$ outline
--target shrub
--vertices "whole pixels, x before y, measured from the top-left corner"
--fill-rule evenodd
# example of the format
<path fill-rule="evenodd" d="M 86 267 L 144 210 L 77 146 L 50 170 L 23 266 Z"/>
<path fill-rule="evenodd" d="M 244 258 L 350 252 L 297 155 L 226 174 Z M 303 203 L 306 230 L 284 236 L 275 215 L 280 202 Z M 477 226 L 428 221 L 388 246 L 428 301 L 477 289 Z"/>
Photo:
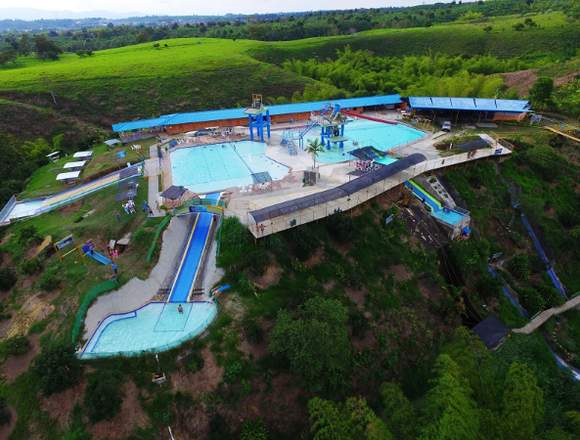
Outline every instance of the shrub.
<path fill-rule="evenodd" d="M 41 389 L 46 396 L 55 393 L 60 392 L 78 383 L 82 373 L 82 367 L 79 361 L 75 355 L 73 347 L 62 343 L 58 343 L 50 346 L 41 352 L 34 362 L 32 370 L 39 378 L 39 382 Z"/>
<path fill-rule="evenodd" d="M 26 353 L 30 350 L 30 343 L 28 339 L 24 336 L 15 336 L 4 341 L 3 345 L 3 349 L 6 355 L 10 355 L 15 356 L 22 355 Z"/>
<path fill-rule="evenodd" d="M 10 268 L 0 268 L 0 291 L 7 291 L 11 289 L 16 283 L 17 279 L 15 272 Z"/>
<path fill-rule="evenodd" d="M 42 267 L 42 262 L 37 258 L 31 258 L 33 259 L 28 259 L 23 261 L 20 266 L 21 271 L 25 274 L 28 275 L 32 275 L 41 271 Z"/>
<path fill-rule="evenodd" d="M 60 287 L 62 281 L 59 274 L 57 268 L 53 267 L 45 271 L 41 277 L 39 282 L 39 286 L 42 290 L 47 291 L 51 291 L 55 290 Z"/>
<path fill-rule="evenodd" d="M 109 420 L 116 415 L 120 408 L 123 400 L 121 389 L 121 378 L 118 373 L 108 370 L 101 370 L 89 376 L 88 383 L 84 399 L 84 403 L 89 419 L 94 423 L 103 420 Z"/>
<path fill-rule="evenodd" d="M 264 333 L 262 327 L 258 324 L 257 319 L 249 318 L 244 319 L 242 324 L 243 326 L 244 333 L 248 341 L 252 343 L 257 344 L 262 342 L 264 338 Z"/>
<path fill-rule="evenodd" d="M 240 436 L 240 440 L 268 440 L 268 434 L 265 425 L 261 419 L 256 420 L 248 420 L 243 423 L 241 432 Z"/>
<path fill-rule="evenodd" d="M 518 254 L 511 259 L 508 264 L 508 270 L 517 278 L 521 280 L 527 280 L 529 276 L 530 272 L 530 266 L 528 256 L 525 254 Z"/>
<path fill-rule="evenodd" d="M 22 227 L 18 233 L 18 242 L 23 245 L 27 245 L 33 243 L 41 243 L 42 239 L 37 230 L 35 226 L 31 225 L 27 225 Z"/>
<path fill-rule="evenodd" d="M 0 425 L 4 425 L 8 424 L 11 420 L 11 413 L 8 407 L 8 405 L 5 399 L 6 398 L 0 397 Z"/>
<path fill-rule="evenodd" d="M 536 289 L 530 288 L 522 288 L 519 293 L 522 301 L 523 305 L 530 314 L 533 315 L 545 309 L 545 303 L 544 299 Z"/>
<path fill-rule="evenodd" d="M 204 365 L 204 360 L 202 356 L 200 355 L 198 351 L 194 351 L 188 356 L 187 357 L 185 361 L 187 370 L 192 373 L 195 373 L 203 369 Z"/>

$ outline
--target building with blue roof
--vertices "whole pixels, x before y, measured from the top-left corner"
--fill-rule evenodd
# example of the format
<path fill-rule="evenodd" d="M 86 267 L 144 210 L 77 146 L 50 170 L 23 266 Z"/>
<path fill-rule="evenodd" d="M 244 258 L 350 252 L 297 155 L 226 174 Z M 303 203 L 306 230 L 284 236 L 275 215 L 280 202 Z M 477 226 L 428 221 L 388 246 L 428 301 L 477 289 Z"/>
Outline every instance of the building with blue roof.
<path fill-rule="evenodd" d="M 529 101 L 525 100 L 495 99 L 464 97 L 424 97 L 412 96 L 408 98 L 409 105 L 411 110 L 419 112 L 429 112 L 434 116 L 445 114 L 450 114 L 455 115 L 457 119 L 460 114 L 470 116 L 474 116 L 478 119 L 499 120 L 519 120 L 526 116 L 531 110 Z"/>
<path fill-rule="evenodd" d="M 155 118 L 116 123 L 112 126 L 113 132 L 130 135 L 136 132 L 149 132 L 153 133 L 166 132 L 170 134 L 179 133 L 206 128 L 208 125 L 219 126 L 247 125 L 248 118 L 244 108 L 232 108 L 228 109 L 213 110 L 163 115 Z M 321 101 L 275 105 L 269 106 L 268 109 L 273 122 L 283 122 L 294 120 L 308 119 L 311 112 L 318 112 L 329 106 L 338 104 L 342 108 L 346 109 L 365 108 L 391 108 L 403 103 L 399 94 L 368 97 L 362 97 Z"/>

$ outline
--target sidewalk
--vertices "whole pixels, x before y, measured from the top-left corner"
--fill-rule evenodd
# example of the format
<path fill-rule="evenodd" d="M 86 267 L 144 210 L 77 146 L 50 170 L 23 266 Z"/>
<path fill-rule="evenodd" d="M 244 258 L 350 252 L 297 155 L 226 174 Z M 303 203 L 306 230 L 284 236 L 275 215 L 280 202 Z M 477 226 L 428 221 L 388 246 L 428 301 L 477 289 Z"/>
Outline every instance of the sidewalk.
<path fill-rule="evenodd" d="M 153 217 L 160 217 L 166 215 L 158 208 L 159 202 L 159 177 L 160 173 L 159 160 L 157 152 L 157 145 L 150 146 L 150 159 L 145 160 L 144 174 L 148 180 L 148 204 L 153 212 Z"/>

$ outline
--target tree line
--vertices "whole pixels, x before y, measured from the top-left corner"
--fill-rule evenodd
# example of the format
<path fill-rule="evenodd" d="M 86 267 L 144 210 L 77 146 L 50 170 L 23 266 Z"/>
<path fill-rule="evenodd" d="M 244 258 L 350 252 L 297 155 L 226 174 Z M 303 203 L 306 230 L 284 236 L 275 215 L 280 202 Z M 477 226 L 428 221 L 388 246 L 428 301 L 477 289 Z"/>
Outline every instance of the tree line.
<path fill-rule="evenodd" d="M 84 26 L 80 29 L 54 30 L 41 33 L 53 40 L 65 51 L 74 52 L 81 50 L 99 50 L 170 38 L 191 37 L 201 37 L 271 41 L 291 40 L 323 36 L 344 35 L 372 29 L 389 28 L 427 27 L 432 25 L 457 21 L 484 21 L 491 17 L 512 14 L 520 14 L 544 12 L 548 10 L 561 11 L 576 19 L 580 16 L 580 7 L 577 2 L 569 0 L 496 0 L 484 2 L 480 1 L 471 3 L 453 2 L 402 8 L 362 9 L 286 14 L 273 14 L 249 16 L 194 18 L 185 22 L 177 17 L 173 23 L 166 23 L 166 17 L 158 24 L 129 24 L 123 21 L 118 26 L 112 22 L 105 26 Z M 20 33 L 7 31 L 3 45 L 8 45 Z"/>

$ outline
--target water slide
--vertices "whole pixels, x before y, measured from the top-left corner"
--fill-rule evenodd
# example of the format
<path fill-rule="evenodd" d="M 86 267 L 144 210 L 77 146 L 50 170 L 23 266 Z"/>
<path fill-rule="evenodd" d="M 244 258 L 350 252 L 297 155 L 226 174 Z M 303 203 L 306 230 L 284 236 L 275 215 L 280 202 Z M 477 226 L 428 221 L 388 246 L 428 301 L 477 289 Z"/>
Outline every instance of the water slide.
<path fill-rule="evenodd" d="M 546 271 L 552 283 L 557 290 L 560 295 L 566 300 L 568 297 L 564 286 L 558 277 L 553 268 L 540 242 L 529 221 L 523 211 L 522 211 L 520 215 L 522 223 L 527 231 L 533 243 L 537 253 L 540 258 L 546 267 Z"/>
<path fill-rule="evenodd" d="M 187 302 L 194 288 L 194 283 L 199 271 L 204 250 L 208 242 L 214 215 L 208 212 L 198 212 L 195 216 L 185 249 L 175 278 L 170 293 L 168 301 L 174 303 Z"/>
<path fill-rule="evenodd" d="M 429 206 L 430 206 L 433 212 L 435 212 L 444 209 L 441 203 L 429 193 L 418 184 L 411 179 L 403 184 L 412 191 L 414 195 Z"/>
<path fill-rule="evenodd" d="M 58 208 L 105 188 L 125 180 L 142 174 L 142 164 L 136 164 L 136 165 L 118 170 L 89 182 L 81 184 L 52 195 L 41 198 L 21 200 L 20 201 L 13 197 L 0 212 L 0 224 L 7 224 L 14 220 L 38 215 Z"/>
<path fill-rule="evenodd" d="M 86 255 L 90 257 L 99 263 L 105 265 L 110 265 L 112 264 L 112 260 L 100 253 L 96 251 L 93 250 L 86 253 Z"/>
<path fill-rule="evenodd" d="M 508 300 L 517 310 L 520 315 L 525 318 L 529 318 L 529 314 L 526 309 L 522 306 L 512 293 L 510 288 L 506 283 L 502 283 L 501 289 L 503 294 Z M 490 274 L 494 279 L 498 279 L 498 275 L 494 268 L 490 265 L 488 265 L 487 269 Z"/>
<path fill-rule="evenodd" d="M 397 125 L 399 122 L 397 121 L 382 119 L 362 114 L 355 112 L 345 110 L 341 110 L 342 114 L 353 117 L 370 120 L 371 121 L 393 125 Z"/>

